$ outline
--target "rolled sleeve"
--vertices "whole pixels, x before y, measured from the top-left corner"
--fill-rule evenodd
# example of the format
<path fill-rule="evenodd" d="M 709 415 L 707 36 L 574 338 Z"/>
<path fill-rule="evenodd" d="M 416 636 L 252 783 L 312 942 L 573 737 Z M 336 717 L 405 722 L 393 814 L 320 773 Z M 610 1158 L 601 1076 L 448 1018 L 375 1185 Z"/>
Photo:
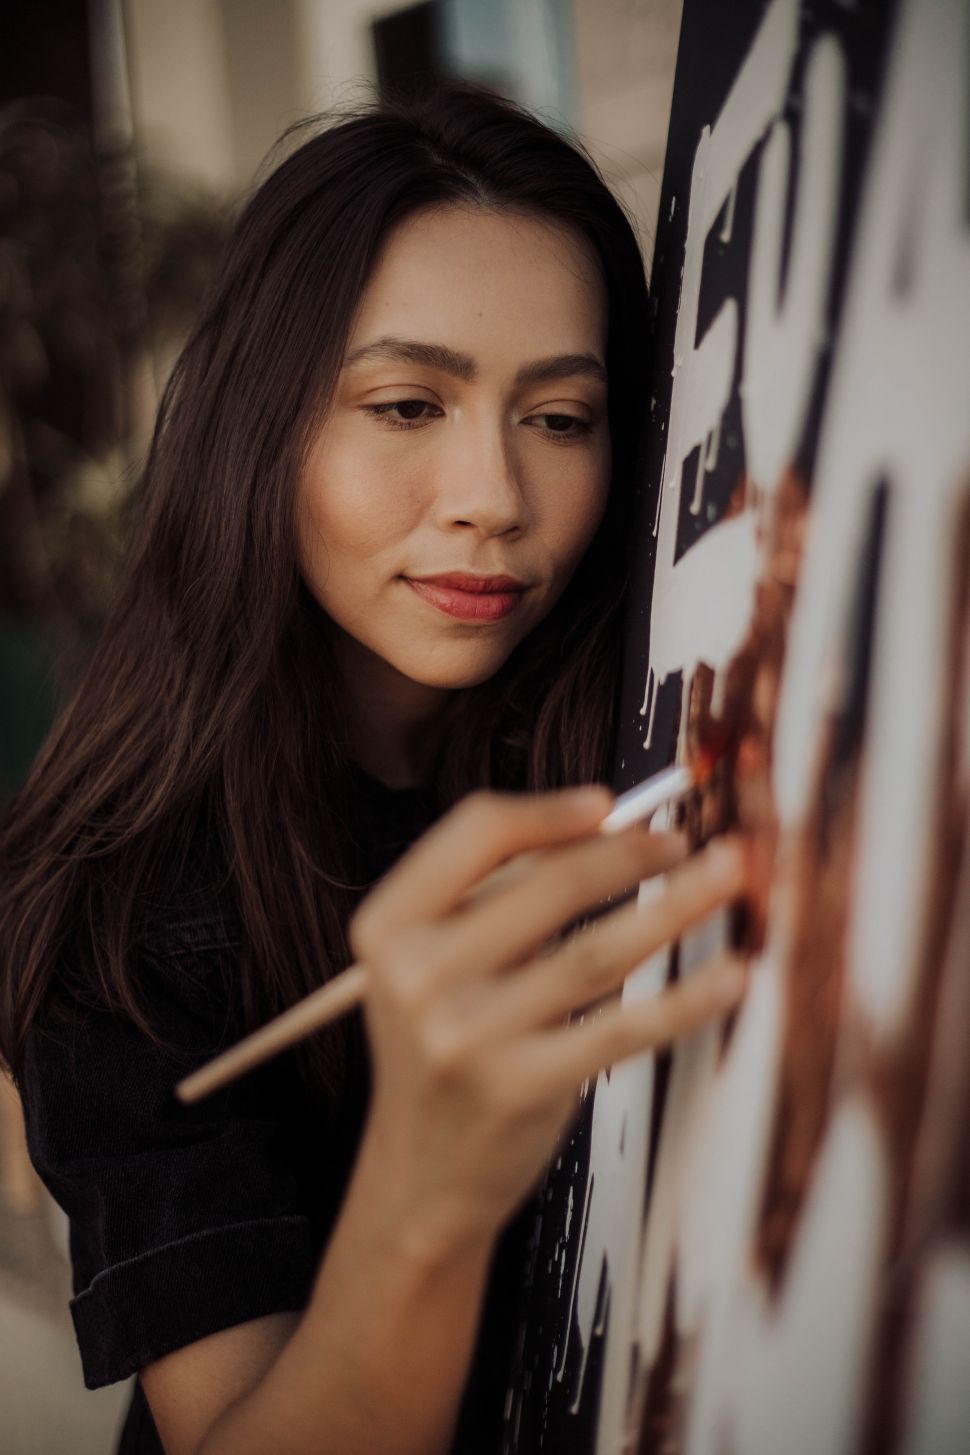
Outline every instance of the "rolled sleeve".
<path fill-rule="evenodd" d="M 224 1328 L 272 1313 L 297 1310 L 307 1303 L 320 1254 L 320 1234 L 294 1161 L 292 1123 L 302 1109 L 287 1068 L 268 1068 L 194 1106 L 184 1106 L 173 1097 L 173 1084 L 239 1034 L 239 1025 L 219 987 L 226 985 L 233 953 L 224 946 L 192 950 L 190 961 L 147 955 L 138 961 L 139 980 L 154 1010 L 161 1044 L 145 1036 L 130 1020 L 80 1002 L 57 1005 L 58 1015 L 44 1018 L 32 1031 L 21 1085 L 30 1154 L 39 1174 L 69 1219 L 73 1288 L 71 1308 L 85 1382 L 91 1389 L 125 1378 L 166 1353 Z"/>
<path fill-rule="evenodd" d="M 296 1215 L 263 1218 L 204 1230 L 104 1268 L 70 1304 L 86 1387 L 93 1389 L 125 1378 L 164 1354 L 220 1330 L 269 1313 L 302 1309 L 306 1302 L 315 1259 L 308 1218 Z"/>

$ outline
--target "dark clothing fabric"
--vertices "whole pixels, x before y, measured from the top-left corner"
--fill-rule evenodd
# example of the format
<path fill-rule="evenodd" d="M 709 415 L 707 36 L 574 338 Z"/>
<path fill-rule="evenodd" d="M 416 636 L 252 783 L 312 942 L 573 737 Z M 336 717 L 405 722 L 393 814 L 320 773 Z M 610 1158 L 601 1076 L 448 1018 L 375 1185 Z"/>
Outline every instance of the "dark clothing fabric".
<path fill-rule="evenodd" d="M 230 905 L 218 895 L 199 899 L 196 883 L 191 897 L 178 898 L 138 936 L 137 977 L 166 1043 L 156 1046 L 125 1018 L 109 1014 L 72 964 L 76 992 L 58 1018 L 43 1017 L 32 1032 L 22 1088 L 31 1158 L 52 1194 L 69 1216 L 74 1298 L 70 1303 L 86 1384 L 93 1388 L 125 1378 L 168 1352 L 223 1329 L 264 1315 L 304 1308 L 352 1168 L 365 1110 L 367 1075 L 351 1077 L 337 1118 L 320 1119 L 307 1097 L 292 1054 L 282 1056 L 196 1106 L 184 1107 L 171 1094 L 174 1083 L 243 1033 L 232 987 L 242 939 Z M 506 1232 L 497 1251 L 477 1351 L 463 1404 L 455 1451 L 492 1453 L 500 1446 L 505 1377 L 511 1354 L 525 1239 L 531 1218 L 527 1208 Z M 430 797 L 416 790 L 392 790 L 357 771 L 354 827 L 368 878 L 377 879 L 436 815 Z M 159 1455 L 162 1449 L 140 1384 L 136 1384 L 118 1455 Z"/>

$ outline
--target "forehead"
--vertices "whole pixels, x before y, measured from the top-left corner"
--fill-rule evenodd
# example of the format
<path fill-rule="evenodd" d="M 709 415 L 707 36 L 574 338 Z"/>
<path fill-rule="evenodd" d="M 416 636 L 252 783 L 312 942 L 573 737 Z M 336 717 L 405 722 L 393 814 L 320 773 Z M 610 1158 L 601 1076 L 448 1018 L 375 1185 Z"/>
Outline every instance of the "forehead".
<path fill-rule="evenodd" d="M 474 207 L 447 206 L 423 211 L 405 220 L 390 234 L 365 289 L 349 343 L 349 351 L 382 334 L 436 339 L 481 353 L 605 351 L 607 303 L 600 266 L 591 246 L 571 229 L 528 215 Z"/>

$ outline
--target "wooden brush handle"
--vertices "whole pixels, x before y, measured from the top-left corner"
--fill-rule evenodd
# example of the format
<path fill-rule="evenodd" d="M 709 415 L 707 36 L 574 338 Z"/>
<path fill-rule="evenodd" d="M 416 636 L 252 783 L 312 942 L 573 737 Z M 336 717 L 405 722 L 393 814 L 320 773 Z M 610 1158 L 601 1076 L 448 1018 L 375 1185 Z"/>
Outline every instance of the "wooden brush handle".
<path fill-rule="evenodd" d="M 334 1020 L 361 1002 L 366 991 L 366 971 L 363 965 L 353 964 L 340 974 L 283 1013 L 224 1052 L 180 1082 L 175 1089 L 176 1096 L 186 1104 L 197 1101 L 230 1082 Z"/>
<path fill-rule="evenodd" d="M 366 969 L 356 962 L 314 992 L 203 1066 L 176 1085 L 175 1094 L 182 1102 L 193 1103 L 219 1089 L 338 1018 L 362 1002 L 366 992 Z M 536 855 L 528 852 L 491 873 L 468 897 L 469 902 L 486 895 L 519 874 Z"/>
<path fill-rule="evenodd" d="M 301 1001 L 181 1081 L 174 1090 L 181 1102 L 192 1103 L 216 1090 L 339 1017 L 362 1001 L 366 991 L 366 969 L 357 962 Z M 608 834 L 620 832 L 631 824 L 647 819 L 657 808 L 684 796 L 696 783 L 695 771 L 679 765 L 663 770 L 620 797 L 601 824 L 599 832 Z M 537 856 L 535 851 L 522 854 L 494 870 L 467 897 L 469 902 L 489 894 L 522 873 Z"/>

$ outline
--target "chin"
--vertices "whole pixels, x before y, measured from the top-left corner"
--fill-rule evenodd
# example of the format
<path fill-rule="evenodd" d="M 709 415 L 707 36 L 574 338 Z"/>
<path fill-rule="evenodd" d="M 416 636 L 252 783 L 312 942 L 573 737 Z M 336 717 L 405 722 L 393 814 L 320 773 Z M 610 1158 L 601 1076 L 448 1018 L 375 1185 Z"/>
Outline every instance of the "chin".
<path fill-rule="evenodd" d="M 490 679 L 503 667 L 511 652 L 511 648 L 505 651 L 483 654 L 476 654 L 474 659 L 443 661 L 439 664 L 430 664 L 426 658 L 420 661 L 397 664 L 399 670 L 413 681 L 432 688 L 455 691 L 475 687 Z"/>
<path fill-rule="evenodd" d="M 430 688 L 451 691 L 458 691 L 479 686 L 494 676 L 504 664 L 504 660 L 487 669 L 434 673 L 426 671 L 416 674 L 407 674 L 412 680 Z"/>

